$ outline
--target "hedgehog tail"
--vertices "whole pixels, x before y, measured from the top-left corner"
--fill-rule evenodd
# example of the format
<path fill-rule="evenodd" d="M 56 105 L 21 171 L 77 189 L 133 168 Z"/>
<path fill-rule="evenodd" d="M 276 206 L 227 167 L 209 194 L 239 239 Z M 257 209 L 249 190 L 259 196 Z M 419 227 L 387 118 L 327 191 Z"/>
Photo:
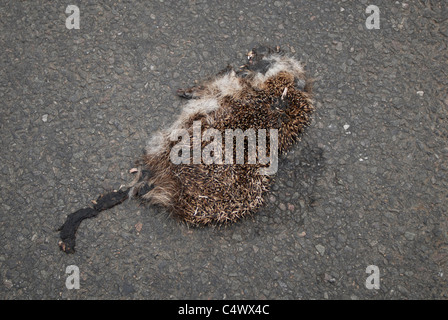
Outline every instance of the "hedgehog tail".
<path fill-rule="evenodd" d="M 128 185 L 122 189 L 105 194 L 99 196 L 96 201 L 92 201 L 94 206 L 81 209 L 68 215 L 65 222 L 58 230 L 60 234 L 59 248 L 66 253 L 75 253 L 76 233 L 78 228 L 83 220 L 86 219 L 95 217 L 102 211 L 107 210 L 117 205 L 122 203 L 129 198 L 140 198 L 155 187 L 152 185 L 148 185 L 147 181 L 151 175 L 150 171 L 139 166 L 137 170 L 135 179 Z"/>
<path fill-rule="evenodd" d="M 96 217 L 101 211 L 109 209 L 125 201 L 129 195 L 129 189 L 126 190 L 121 190 L 115 191 L 99 196 L 97 200 L 92 203 L 94 203 L 93 207 L 84 208 L 70 214 L 68 216 L 65 222 L 57 231 L 60 231 L 60 237 L 59 246 L 61 250 L 67 253 L 75 253 L 76 232 L 81 222 L 85 219 Z"/>

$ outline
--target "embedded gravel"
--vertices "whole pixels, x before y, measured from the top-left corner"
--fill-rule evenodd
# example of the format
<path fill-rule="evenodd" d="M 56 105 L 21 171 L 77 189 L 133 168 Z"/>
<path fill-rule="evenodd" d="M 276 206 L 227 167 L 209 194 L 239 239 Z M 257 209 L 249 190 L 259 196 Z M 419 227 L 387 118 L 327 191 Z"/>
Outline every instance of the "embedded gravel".
<path fill-rule="evenodd" d="M 0 2 L 0 136 L 0 299 L 448 299 L 448 62 L 448 13 L 446 1 L 374 1 L 380 10 L 380 29 L 366 29 L 368 1 L 248 1 L 70 1 L 80 9 L 80 30 L 65 27 L 67 1 L 21 1 L 5 0 Z M 176 89 L 191 85 L 229 65 L 241 66 L 248 51 L 258 43 L 278 45 L 302 61 L 314 82 L 316 109 L 311 127 L 292 151 L 282 157 L 273 191 L 266 197 L 267 204 L 257 215 L 226 228 L 191 229 L 170 219 L 162 209 L 129 202 L 102 213 L 98 218 L 84 221 L 78 231 L 77 252 L 69 256 L 59 250 L 57 229 L 69 213 L 81 208 L 106 190 L 115 189 L 131 180 L 129 170 L 154 131 L 172 123 L 183 102 L 174 95 Z M 66 267 L 76 265 L 80 272 L 80 289 L 66 288 Z M 366 267 L 376 265 L 380 273 L 380 289 L 368 289 Z"/>

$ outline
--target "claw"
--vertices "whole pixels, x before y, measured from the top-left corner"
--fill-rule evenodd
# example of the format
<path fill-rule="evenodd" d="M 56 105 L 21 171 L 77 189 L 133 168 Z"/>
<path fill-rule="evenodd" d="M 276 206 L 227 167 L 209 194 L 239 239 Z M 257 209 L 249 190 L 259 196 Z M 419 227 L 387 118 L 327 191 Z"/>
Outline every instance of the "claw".
<path fill-rule="evenodd" d="M 255 56 L 255 53 L 252 51 L 250 51 L 247 55 L 247 59 L 250 60 Z"/>

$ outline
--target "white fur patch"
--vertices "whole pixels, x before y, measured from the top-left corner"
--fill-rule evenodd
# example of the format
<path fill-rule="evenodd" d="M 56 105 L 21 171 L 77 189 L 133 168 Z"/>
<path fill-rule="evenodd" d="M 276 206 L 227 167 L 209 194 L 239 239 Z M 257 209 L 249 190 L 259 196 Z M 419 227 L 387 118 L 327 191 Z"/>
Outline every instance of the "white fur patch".
<path fill-rule="evenodd" d="M 188 101 L 183 108 L 181 115 L 177 119 L 169 128 L 158 132 L 149 140 L 146 146 L 146 152 L 149 154 L 155 154 L 161 152 L 164 148 L 169 139 L 177 139 L 178 130 L 183 129 L 186 122 L 195 114 L 201 114 L 206 115 L 218 109 L 220 106 L 219 100 L 226 96 L 238 96 L 242 89 L 239 78 L 237 77 L 234 71 L 228 73 L 218 77 L 206 85 L 206 87 L 201 91 L 202 97 L 198 99 L 193 99 Z"/>
<path fill-rule="evenodd" d="M 146 153 L 149 154 L 155 154 L 161 152 L 163 149 L 164 136 L 162 131 L 157 131 L 159 132 L 154 133 L 146 145 Z"/>
<path fill-rule="evenodd" d="M 189 100 L 187 104 L 184 107 L 181 114 L 175 122 L 167 129 L 159 131 L 148 141 L 146 148 L 146 152 L 149 154 L 155 154 L 160 152 L 164 149 L 165 143 L 169 140 L 174 140 L 178 138 L 179 129 L 183 129 L 185 124 L 190 118 L 192 116 L 199 113 L 205 115 L 219 108 L 219 104 L 217 98 L 204 98 L 198 99 Z"/>
<path fill-rule="evenodd" d="M 215 94 L 217 97 L 232 96 L 238 95 L 242 88 L 239 80 L 236 76 L 233 70 L 231 72 L 220 77 L 216 79 L 210 84 L 209 89 L 211 94 Z"/>
<path fill-rule="evenodd" d="M 271 65 L 266 73 L 264 74 L 259 73 L 255 76 L 254 81 L 255 86 L 259 86 L 265 82 L 268 79 L 276 75 L 281 72 L 287 72 L 292 74 L 296 77 L 300 79 L 304 79 L 305 77 L 304 71 L 302 66 L 299 61 L 295 60 L 294 58 L 278 55 L 271 55 L 262 59 L 269 61 Z"/>

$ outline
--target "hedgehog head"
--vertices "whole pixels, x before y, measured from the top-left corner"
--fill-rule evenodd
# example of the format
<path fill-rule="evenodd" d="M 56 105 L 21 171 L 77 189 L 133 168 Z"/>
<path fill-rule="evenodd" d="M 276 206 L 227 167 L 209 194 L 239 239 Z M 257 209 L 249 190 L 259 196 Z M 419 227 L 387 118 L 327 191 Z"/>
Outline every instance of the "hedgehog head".
<path fill-rule="evenodd" d="M 301 63 L 285 54 L 278 46 L 274 48 L 266 46 L 259 46 L 252 49 L 247 55 L 248 63 L 242 66 L 242 76 L 252 79 L 252 83 L 257 87 L 261 87 L 269 79 L 278 75 L 279 73 L 284 72 L 288 73 L 294 76 L 295 87 L 301 91 L 306 91 L 307 80 Z"/>

